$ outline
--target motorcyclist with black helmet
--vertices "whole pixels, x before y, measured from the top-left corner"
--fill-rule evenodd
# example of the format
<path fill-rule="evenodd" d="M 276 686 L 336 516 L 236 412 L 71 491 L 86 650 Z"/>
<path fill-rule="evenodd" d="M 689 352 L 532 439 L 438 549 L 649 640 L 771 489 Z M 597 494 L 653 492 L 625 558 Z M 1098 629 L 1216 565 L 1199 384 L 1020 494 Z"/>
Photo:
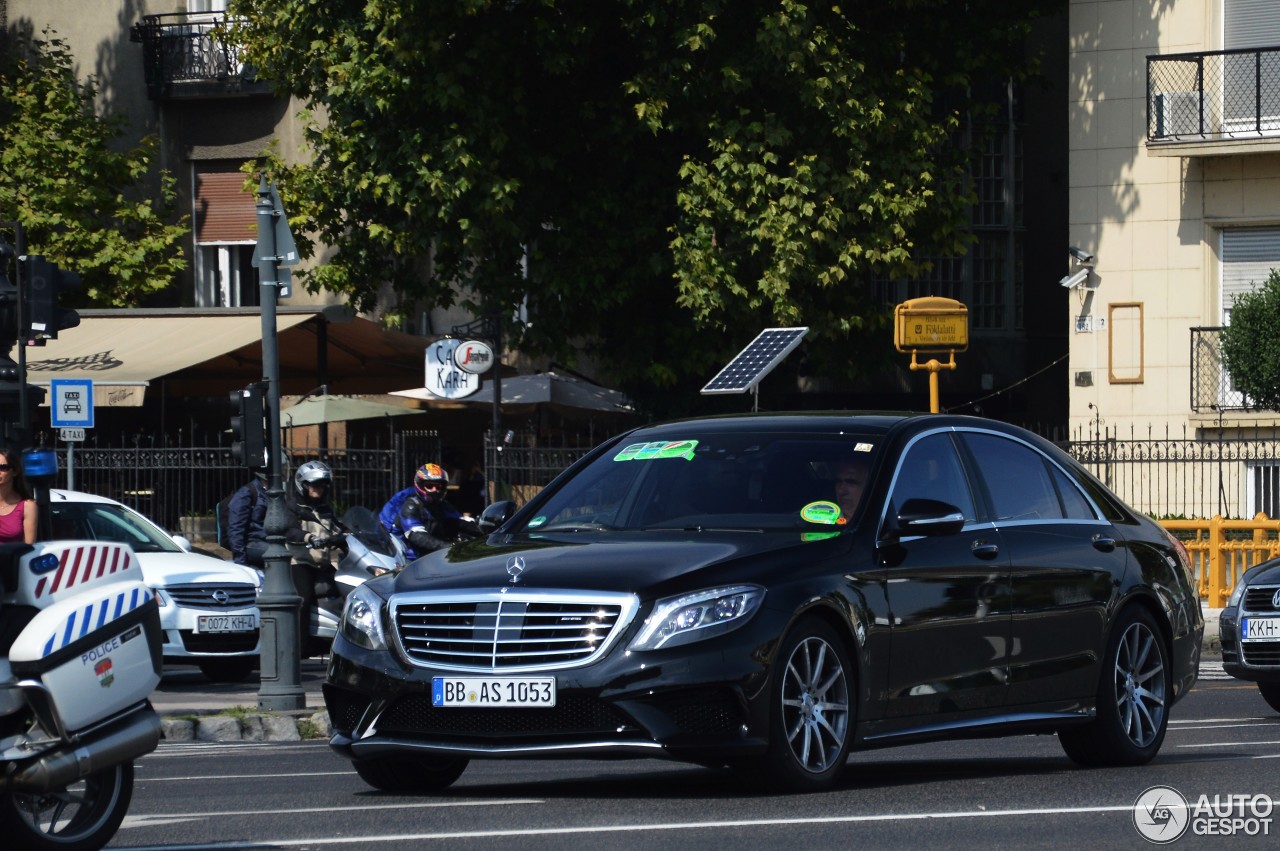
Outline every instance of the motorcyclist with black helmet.
<path fill-rule="evenodd" d="M 288 521 L 286 540 L 291 556 L 291 576 L 302 602 L 299 620 L 302 648 L 306 647 L 311 611 L 319 597 L 338 594 L 335 577 L 338 565 L 347 548 L 346 534 L 329 503 L 332 480 L 331 469 L 321 461 L 308 461 L 299 466 L 293 477 L 293 487 L 287 493 L 285 504 Z"/>
<path fill-rule="evenodd" d="M 416 556 L 446 548 L 459 541 L 477 537 L 481 534 L 479 528 L 471 517 L 464 515 L 447 501 L 448 475 L 440 465 L 428 462 L 417 470 L 414 477 L 415 493 L 406 498 L 401 507 L 397 525 L 408 546 Z"/>

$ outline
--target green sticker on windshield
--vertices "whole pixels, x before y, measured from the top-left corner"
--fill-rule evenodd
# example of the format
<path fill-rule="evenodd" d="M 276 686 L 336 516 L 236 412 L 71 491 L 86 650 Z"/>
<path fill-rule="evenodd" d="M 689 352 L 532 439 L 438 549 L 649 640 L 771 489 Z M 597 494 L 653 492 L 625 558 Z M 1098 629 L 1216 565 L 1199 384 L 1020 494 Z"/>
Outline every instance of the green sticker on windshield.
<path fill-rule="evenodd" d="M 647 460 L 667 458 L 683 458 L 691 461 L 698 440 L 685 440 L 681 441 L 662 441 L 630 444 L 613 457 L 614 461 Z"/>
<path fill-rule="evenodd" d="M 838 536 L 840 532 L 806 532 L 801 534 L 801 540 L 804 542 L 809 542 L 823 540 Z"/>
<path fill-rule="evenodd" d="M 841 509 L 837 504 L 827 501 L 818 501 L 805 505 L 800 511 L 802 519 L 808 522 L 829 525 L 836 525 L 840 519 Z"/>

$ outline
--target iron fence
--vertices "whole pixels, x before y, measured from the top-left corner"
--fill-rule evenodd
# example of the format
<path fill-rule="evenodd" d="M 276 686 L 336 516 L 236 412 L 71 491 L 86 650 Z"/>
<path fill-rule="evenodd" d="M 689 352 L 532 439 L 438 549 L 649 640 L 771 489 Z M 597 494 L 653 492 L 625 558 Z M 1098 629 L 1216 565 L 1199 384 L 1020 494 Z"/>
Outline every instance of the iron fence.
<path fill-rule="evenodd" d="M 1212 436 L 1149 432 L 1144 437 L 1132 430 L 1127 439 L 1106 428 L 1062 444 L 1064 448 L 1134 508 L 1159 518 L 1209 518 L 1216 515 L 1231 518 L 1250 518 L 1261 512 L 1273 517 L 1280 516 L 1280 422 L 1243 429 L 1220 430 Z"/>
<path fill-rule="evenodd" d="M 119 446 L 103 446 L 101 435 L 92 448 L 64 448 L 59 453 L 60 470 L 56 486 L 66 487 L 73 482 L 75 489 L 112 498 L 133 507 L 173 532 L 184 527 L 182 517 L 211 517 L 219 501 L 247 481 L 249 473 L 232 459 L 230 446 L 143 446 L 140 441 L 121 437 Z M 437 431 L 406 431 L 389 438 L 379 437 L 369 444 L 326 449 L 298 444 L 283 446 L 288 470 L 307 460 L 322 458 L 332 469 L 335 483 L 333 500 L 339 509 L 356 504 L 378 509 L 389 496 L 404 487 L 423 458 L 438 458 L 442 449 Z"/>
<path fill-rule="evenodd" d="M 1112 429 L 1097 428 L 1058 443 L 1136 509 L 1160 518 L 1253 518 L 1257 513 L 1280 517 L 1280 421 L 1243 430 L 1223 430 L 1212 436 L 1173 433 L 1120 436 Z M 248 474 L 232 460 L 229 446 L 141 446 L 126 440 L 116 447 L 104 446 L 71 450 L 76 489 L 111 497 L 140 510 L 170 530 L 182 529 L 181 516 L 211 516 L 219 500 L 245 482 Z M 423 459 L 441 457 L 441 439 L 435 431 L 407 431 L 374 439 L 369 444 L 322 451 L 309 445 L 285 446 L 290 467 L 321 456 L 334 470 L 336 504 L 377 507 L 408 482 Z M 541 444 L 535 434 L 510 432 L 496 447 L 485 433 L 487 500 L 510 499 L 522 504 L 596 444 L 591 436 L 572 437 L 554 445 Z M 68 486 L 67 454 L 60 451 L 59 487 Z"/>

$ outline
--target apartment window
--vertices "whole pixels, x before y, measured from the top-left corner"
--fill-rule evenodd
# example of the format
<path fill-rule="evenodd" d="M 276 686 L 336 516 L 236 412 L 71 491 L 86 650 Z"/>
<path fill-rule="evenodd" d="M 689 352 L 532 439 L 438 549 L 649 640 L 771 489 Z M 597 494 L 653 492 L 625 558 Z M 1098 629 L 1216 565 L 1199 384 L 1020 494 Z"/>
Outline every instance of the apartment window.
<path fill-rule="evenodd" d="M 1260 512 L 1271 518 L 1280 517 L 1280 464 L 1248 464 L 1246 468 L 1247 472 L 1246 518 L 1251 518 Z"/>
<path fill-rule="evenodd" d="M 1248 228 L 1225 228 L 1220 233 L 1221 281 L 1221 325 L 1230 325 L 1230 312 L 1236 298 L 1240 295 L 1258 288 L 1267 280 L 1272 269 L 1280 269 L 1280 227 L 1252 227 Z"/>
<path fill-rule="evenodd" d="M 244 189 L 245 175 L 239 169 L 239 162 L 196 163 L 193 170 L 193 190 L 196 245 L 195 258 L 195 305 L 201 307 L 231 307 L 256 306 L 260 303 L 256 272 L 252 262 L 256 239 L 256 197 Z"/>

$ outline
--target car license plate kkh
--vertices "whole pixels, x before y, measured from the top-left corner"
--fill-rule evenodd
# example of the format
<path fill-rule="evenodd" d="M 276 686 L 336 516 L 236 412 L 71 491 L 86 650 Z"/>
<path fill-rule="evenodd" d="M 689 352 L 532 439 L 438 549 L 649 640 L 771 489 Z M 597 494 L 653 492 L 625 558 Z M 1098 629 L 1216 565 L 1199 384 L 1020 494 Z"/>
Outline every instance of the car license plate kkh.
<path fill-rule="evenodd" d="M 432 705 L 438 707 L 484 707 L 493 708 L 516 707 L 553 707 L 556 703 L 556 680 L 552 677 L 497 678 L 456 677 L 434 677 L 432 683 Z"/>
<path fill-rule="evenodd" d="M 258 628 L 255 615 L 249 614 L 247 615 L 233 615 L 201 616 L 197 617 L 196 633 L 205 633 L 252 632 Z"/>
<path fill-rule="evenodd" d="M 1246 642 L 1251 641 L 1280 641 L 1280 618 L 1258 618 L 1248 617 L 1241 620 L 1241 640 Z"/>

